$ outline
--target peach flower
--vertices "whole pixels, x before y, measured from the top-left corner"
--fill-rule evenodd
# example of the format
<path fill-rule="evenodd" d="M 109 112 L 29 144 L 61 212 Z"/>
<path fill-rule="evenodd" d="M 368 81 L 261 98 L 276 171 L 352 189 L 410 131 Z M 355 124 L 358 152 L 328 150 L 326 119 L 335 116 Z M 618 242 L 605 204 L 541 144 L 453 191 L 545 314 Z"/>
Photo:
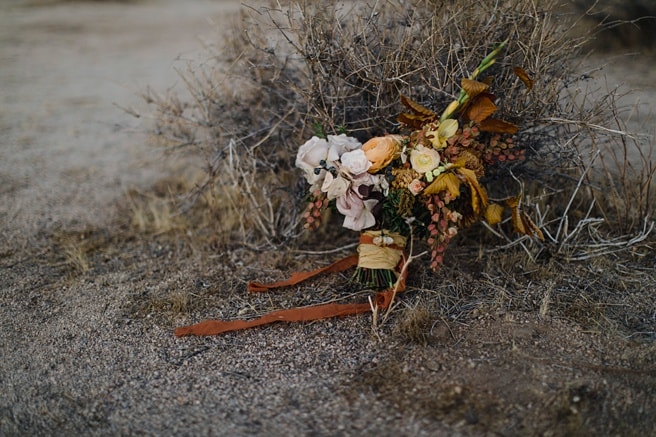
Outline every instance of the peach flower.
<path fill-rule="evenodd" d="M 403 137 L 399 135 L 388 135 L 381 137 L 375 137 L 366 142 L 362 147 L 368 160 L 373 164 L 369 169 L 369 173 L 375 173 L 386 167 L 391 162 L 399 156 Z"/>
<path fill-rule="evenodd" d="M 409 191 L 415 196 L 422 192 L 424 188 L 421 182 L 417 179 L 413 179 L 408 186 Z"/>

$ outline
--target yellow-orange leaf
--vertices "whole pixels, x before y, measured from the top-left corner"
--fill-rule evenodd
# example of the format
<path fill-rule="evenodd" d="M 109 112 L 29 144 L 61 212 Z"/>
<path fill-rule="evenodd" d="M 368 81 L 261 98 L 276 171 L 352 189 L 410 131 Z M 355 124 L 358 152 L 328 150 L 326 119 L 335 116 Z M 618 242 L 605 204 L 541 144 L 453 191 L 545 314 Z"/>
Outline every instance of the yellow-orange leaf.
<path fill-rule="evenodd" d="M 409 98 L 403 95 L 400 95 L 401 103 L 405 106 L 413 111 L 417 115 L 433 118 L 437 118 L 437 114 L 431 110 L 423 106 Z"/>
<path fill-rule="evenodd" d="M 398 121 L 416 130 L 421 129 L 424 125 L 437 119 L 437 114 L 412 100 L 404 95 L 400 95 L 401 103 L 412 111 L 412 113 L 403 113 L 398 116 Z"/>
<path fill-rule="evenodd" d="M 499 119 L 494 119 L 488 118 L 479 123 L 479 128 L 481 131 L 510 134 L 513 135 L 518 131 L 518 126 L 512 123 L 504 121 Z"/>
<path fill-rule="evenodd" d="M 519 195 L 508 199 L 506 199 L 506 203 L 511 209 L 511 215 L 514 231 L 526 235 L 535 236 L 541 240 L 544 240 L 544 235 L 538 227 L 526 213 L 520 210 L 522 194 L 520 193 Z"/>
<path fill-rule="evenodd" d="M 522 211 L 521 216 L 522 220 L 525 230 L 525 234 L 531 236 L 535 236 L 543 241 L 544 239 L 544 235 L 538 227 L 526 213 Z"/>
<path fill-rule="evenodd" d="M 488 84 L 471 79 L 463 78 L 461 81 L 461 87 L 469 97 L 471 99 L 488 90 L 489 86 Z"/>
<path fill-rule="evenodd" d="M 480 95 L 474 100 L 473 100 L 467 109 L 466 118 L 477 123 L 481 123 L 485 120 L 497 110 L 497 107 L 492 100 L 488 95 Z"/>
<path fill-rule="evenodd" d="M 478 216 L 482 212 L 481 208 L 487 208 L 488 202 L 487 194 L 484 188 L 480 186 L 474 171 L 466 168 L 458 168 L 457 172 L 463 176 L 470 188 L 472 200 L 472 207 L 474 214 Z"/>
<path fill-rule="evenodd" d="M 515 75 L 517 75 L 522 82 L 526 85 L 529 90 L 533 88 L 534 82 L 534 81 L 523 68 L 519 67 L 514 67 L 513 71 Z"/>
<path fill-rule="evenodd" d="M 408 126 L 413 129 L 417 130 L 421 128 L 428 123 L 429 123 L 435 119 L 432 117 L 428 117 L 420 115 L 410 114 L 406 113 L 402 113 L 396 118 L 399 122 Z"/>
<path fill-rule="evenodd" d="M 493 225 L 500 223 L 502 219 L 503 212 L 505 208 L 501 205 L 494 203 L 490 203 L 486 209 L 485 214 L 485 220 L 488 224 Z"/>
<path fill-rule="evenodd" d="M 511 217 L 513 225 L 515 231 L 523 234 L 525 233 L 525 229 L 521 216 L 519 209 L 520 203 L 522 196 L 521 192 L 519 195 L 506 199 L 506 203 L 511 210 Z"/>
<path fill-rule="evenodd" d="M 523 194 L 520 193 L 519 195 L 505 199 L 506 204 L 513 210 L 518 209 L 519 206 L 522 198 Z"/>
<path fill-rule="evenodd" d="M 441 173 L 429 186 L 427 186 L 423 191 L 424 194 L 437 194 L 443 191 L 448 191 L 453 199 L 457 198 L 460 194 L 460 181 L 457 176 L 453 172 Z"/>

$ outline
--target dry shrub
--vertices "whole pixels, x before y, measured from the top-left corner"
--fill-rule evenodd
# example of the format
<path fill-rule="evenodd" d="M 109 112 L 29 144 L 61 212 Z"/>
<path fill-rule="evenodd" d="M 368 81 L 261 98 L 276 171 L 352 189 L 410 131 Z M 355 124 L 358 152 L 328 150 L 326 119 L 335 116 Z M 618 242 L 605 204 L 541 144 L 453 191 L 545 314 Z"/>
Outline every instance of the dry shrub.
<path fill-rule="evenodd" d="M 220 223 L 234 223 L 233 236 L 249 244 L 280 244 L 298 237 L 304 185 L 293 165 L 298 146 L 316 132 L 331 134 L 345 131 L 363 141 L 374 135 L 397 132 L 400 92 L 438 112 L 455 97 L 460 83 L 497 44 L 506 39 L 511 42 L 489 74 L 493 75 L 492 89 L 498 91 L 499 117 L 522 126 L 515 142 L 527 148 L 527 161 L 501 165 L 487 175 L 492 197 L 501 198 L 523 189 L 528 196 L 527 209 L 533 208 L 548 237 L 545 245 L 509 237 L 508 222 L 492 232 L 512 244 L 521 244 L 532 257 L 545 250 L 576 259 L 581 244 L 615 244 L 618 235 L 624 249 L 636 234 L 642 243 L 651 229 L 645 220 L 654 210 L 649 201 L 654 169 L 649 155 L 638 153 L 637 166 L 627 164 L 643 147 L 621 127 L 609 128 L 611 122 L 621 123 L 612 91 L 598 96 L 586 89 L 586 75 L 575 71 L 581 50 L 593 32 L 574 37 L 571 29 L 580 24 L 554 0 L 444 1 L 401 1 L 329 3 L 308 1 L 243 8 L 240 25 L 220 49 L 211 47 L 207 62 L 189 66 L 181 75 L 187 85 L 190 99 L 148 92 L 145 97 L 157 108 L 157 136 L 170 151 L 202 161 L 206 177 L 189 197 L 210 196 L 207 205 L 214 210 Z M 512 72 L 514 66 L 520 66 L 536 81 L 531 91 Z M 614 157 L 602 151 L 624 150 Z"/>
<path fill-rule="evenodd" d="M 653 49 L 656 38 L 656 3 L 652 0 L 632 0 L 628 1 L 616 0 L 573 0 L 572 5 L 584 18 L 583 22 L 589 26 L 594 26 L 596 30 L 592 44 L 597 49 L 604 50 L 630 47 L 645 50 Z"/>

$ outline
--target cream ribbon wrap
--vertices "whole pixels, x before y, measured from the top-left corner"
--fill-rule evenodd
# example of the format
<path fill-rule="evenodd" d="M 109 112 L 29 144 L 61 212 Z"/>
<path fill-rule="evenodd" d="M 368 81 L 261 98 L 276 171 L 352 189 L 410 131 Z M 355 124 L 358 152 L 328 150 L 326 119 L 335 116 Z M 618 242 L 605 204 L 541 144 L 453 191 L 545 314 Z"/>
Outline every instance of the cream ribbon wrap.
<path fill-rule="evenodd" d="M 382 230 L 364 231 L 361 235 L 360 243 L 357 250 L 359 255 L 358 263 L 358 267 L 362 268 L 373 269 L 390 270 L 395 271 L 398 266 L 403 254 L 406 243 L 406 238 L 399 233 Z"/>

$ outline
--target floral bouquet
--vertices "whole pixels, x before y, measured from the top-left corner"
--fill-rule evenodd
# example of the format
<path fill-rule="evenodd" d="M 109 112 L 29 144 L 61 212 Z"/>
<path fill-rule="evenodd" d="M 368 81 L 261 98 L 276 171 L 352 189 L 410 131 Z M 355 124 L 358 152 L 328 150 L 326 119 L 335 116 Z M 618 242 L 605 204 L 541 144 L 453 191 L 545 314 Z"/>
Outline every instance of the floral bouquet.
<path fill-rule="evenodd" d="M 398 263 L 402 260 L 406 241 L 412 236 L 422 237 L 430 247 L 431 267 L 437 270 L 442 263 L 444 252 L 458 230 L 482 219 L 492 225 L 500 222 L 506 206 L 510 208 L 515 231 L 543 238 L 540 230 L 520 208 L 521 194 L 498 203 L 490 202 L 486 191 L 479 181 L 485 175 L 486 167 L 499 162 L 524 159 L 524 150 L 517 148 L 512 138 L 519 128 L 514 124 L 492 117 L 497 109 L 488 81 L 477 81 L 476 77 L 492 65 L 504 42 L 484 59 L 470 77 L 462 80 L 460 94 L 440 115 L 402 95 L 401 102 L 411 112 L 402 114 L 397 118 L 407 133 L 373 138 L 362 144 L 354 138 L 344 135 L 314 136 L 299 148 L 295 165 L 303 170 L 308 183 L 310 200 L 304 213 L 305 227 L 314 230 L 320 223 L 323 211 L 331 205 L 344 216 L 343 227 L 361 232 L 357 280 L 371 286 L 388 287 L 394 282 Z M 515 73 L 530 87 L 530 80 L 523 70 L 516 68 Z"/>
<path fill-rule="evenodd" d="M 296 272 L 288 279 L 271 283 L 249 282 L 249 292 L 261 292 L 294 285 L 322 273 L 343 271 L 357 265 L 356 279 L 363 284 L 381 289 L 374 298 L 362 303 L 328 303 L 305 307 L 277 310 L 251 320 L 208 320 L 197 324 L 176 329 L 175 335 L 213 335 L 282 321 L 293 322 L 314 320 L 391 308 L 397 292 L 404 291 L 407 266 L 413 255 L 406 257 L 406 242 L 415 236 L 425 239 L 430 248 L 431 266 L 435 270 L 443 263 L 443 255 L 450 242 L 460 229 L 480 220 L 493 224 L 500 222 L 505 208 L 509 206 L 515 231 L 543 238 L 540 230 L 520 208 L 521 194 L 496 203 L 490 201 L 485 188 L 479 183 L 488 166 L 499 162 L 524 159 L 524 152 L 515 146 L 511 136 L 519 130 L 514 124 L 491 117 L 497 109 L 487 81 L 476 81 L 477 76 L 492 65 L 504 42 L 484 59 L 470 77 L 462 80 L 460 94 L 440 115 L 401 95 L 401 101 L 410 111 L 400 115 L 399 120 L 408 133 L 373 138 L 362 144 L 354 138 L 344 135 L 314 136 L 299 148 L 295 165 L 303 170 L 310 188 L 308 205 L 304 215 L 306 229 L 315 229 L 319 226 L 324 210 L 332 206 L 344 216 L 343 227 L 360 232 L 358 253 L 311 272 Z M 531 81 L 522 69 L 515 69 L 515 73 L 530 87 Z"/>

